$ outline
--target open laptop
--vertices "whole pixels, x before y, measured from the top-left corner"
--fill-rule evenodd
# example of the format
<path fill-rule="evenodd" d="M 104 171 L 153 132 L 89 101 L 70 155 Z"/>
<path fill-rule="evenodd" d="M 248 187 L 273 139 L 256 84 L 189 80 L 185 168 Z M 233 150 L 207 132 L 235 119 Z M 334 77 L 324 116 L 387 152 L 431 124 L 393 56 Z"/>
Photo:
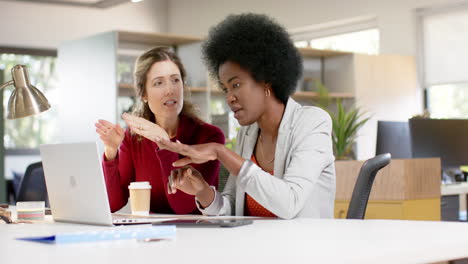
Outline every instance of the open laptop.
<path fill-rule="evenodd" d="M 60 222 L 67 222 L 100 225 L 128 224 L 149 223 L 159 222 L 165 220 L 169 220 L 169 218 L 155 218 L 138 216 L 132 217 L 115 216 L 111 214 L 108 199 L 98 147 L 96 142 L 82 143 L 40 145 L 40 151 L 44 170 L 44 174 L 49 197 L 50 206 L 54 220 Z"/>

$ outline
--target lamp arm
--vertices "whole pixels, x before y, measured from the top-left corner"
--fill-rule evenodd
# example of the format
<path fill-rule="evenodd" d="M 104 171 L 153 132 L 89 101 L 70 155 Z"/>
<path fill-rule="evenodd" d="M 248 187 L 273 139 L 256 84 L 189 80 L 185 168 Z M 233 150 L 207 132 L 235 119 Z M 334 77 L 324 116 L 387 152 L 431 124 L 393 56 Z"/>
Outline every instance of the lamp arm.
<path fill-rule="evenodd" d="M 6 86 L 14 84 L 13 80 L 11 80 L 1 85 L 0 86 L 0 90 L 6 87 Z"/>

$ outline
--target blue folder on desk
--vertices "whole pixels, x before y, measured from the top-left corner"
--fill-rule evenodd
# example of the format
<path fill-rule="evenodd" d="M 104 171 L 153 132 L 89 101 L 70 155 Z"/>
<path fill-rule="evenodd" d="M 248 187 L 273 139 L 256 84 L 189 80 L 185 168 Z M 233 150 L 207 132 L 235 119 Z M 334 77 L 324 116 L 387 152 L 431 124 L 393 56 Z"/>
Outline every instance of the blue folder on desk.
<path fill-rule="evenodd" d="M 57 234 L 48 236 L 32 237 L 27 237 L 17 238 L 17 240 L 21 240 L 45 243 L 63 244 L 68 243 L 90 242 L 134 239 L 138 240 L 159 238 L 163 239 L 176 237 L 176 226 L 145 226 L 143 227 L 118 227 L 89 231 L 65 233 Z"/>

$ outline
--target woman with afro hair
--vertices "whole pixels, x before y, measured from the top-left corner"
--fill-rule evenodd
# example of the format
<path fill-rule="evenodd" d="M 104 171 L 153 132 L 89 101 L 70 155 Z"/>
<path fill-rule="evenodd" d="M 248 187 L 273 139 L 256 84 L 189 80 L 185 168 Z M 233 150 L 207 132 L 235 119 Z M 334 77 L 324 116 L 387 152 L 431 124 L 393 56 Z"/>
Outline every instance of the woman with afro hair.
<path fill-rule="evenodd" d="M 335 174 L 331 135 L 332 123 L 328 114 L 319 108 L 310 106 L 302 106 L 290 98 L 302 73 L 302 59 L 285 29 L 266 15 L 249 14 L 231 15 L 211 30 L 203 48 L 204 58 L 209 70 L 224 90 L 227 102 L 241 126 L 237 139 L 236 154 L 217 142 L 195 145 L 188 145 L 163 139 L 155 139 L 159 146 L 185 156 L 173 164 L 181 168 L 172 171 L 168 193 L 174 193 L 178 190 L 195 196 L 196 203 L 201 212 L 206 215 L 235 215 L 277 217 L 287 219 L 302 217 L 317 218 L 333 218 L 335 187 Z M 212 160 L 219 160 L 230 173 L 229 178 L 223 193 L 217 192 L 215 188 L 207 183 L 199 172 L 188 165 L 203 163 Z M 127 122 L 131 128 L 138 127 L 143 120 L 131 117 Z M 151 132 L 139 131 L 142 136 L 147 136 Z"/>

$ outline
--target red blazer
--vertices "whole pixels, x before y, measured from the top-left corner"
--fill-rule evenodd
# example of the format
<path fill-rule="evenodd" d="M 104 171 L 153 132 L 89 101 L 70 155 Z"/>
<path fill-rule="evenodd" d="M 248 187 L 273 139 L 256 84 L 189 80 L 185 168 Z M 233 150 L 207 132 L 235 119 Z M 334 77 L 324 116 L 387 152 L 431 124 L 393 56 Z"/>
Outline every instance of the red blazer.
<path fill-rule="evenodd" d="M 168 177 L 173 169 L 172 163 L 184 156 L 165 150 L 159 150 L 157 144 L 145 138 L 137 142 L 137 135 L 132 135 L 128 129 L 125 133 L 125 137 L 120 147 L 116 158 L 111 161 L 106 161 L 104 156 L 102 164 L 105 178 L 111 211 L 114 212 L 120 209 L 127 204 L 129 195 L 128 185 L 134 181 L 149 181 L 152 187 L 151 192 L 151 202 L 150 209 L 152 213 L 185 214 L 200 214 L 196 206 L 194 196 L 185 193 L 179 190 L 174 194 L 169 195 L 167 191 Z M 199 123 L 187 117 L 181 115 L 178 129 L 176 137 L 170 140 L 178 140 L 183 143 L 191 145 L 211 142 L 215 142 L 223 144 L 225 140 L 223 132 L 218 128 L 212 125 L 205 123 Z M 215 160 L 202 164 L 193 164 L 191 165 L 201 173 L 209 185 L 218 186 L 219 161 Z"/>

